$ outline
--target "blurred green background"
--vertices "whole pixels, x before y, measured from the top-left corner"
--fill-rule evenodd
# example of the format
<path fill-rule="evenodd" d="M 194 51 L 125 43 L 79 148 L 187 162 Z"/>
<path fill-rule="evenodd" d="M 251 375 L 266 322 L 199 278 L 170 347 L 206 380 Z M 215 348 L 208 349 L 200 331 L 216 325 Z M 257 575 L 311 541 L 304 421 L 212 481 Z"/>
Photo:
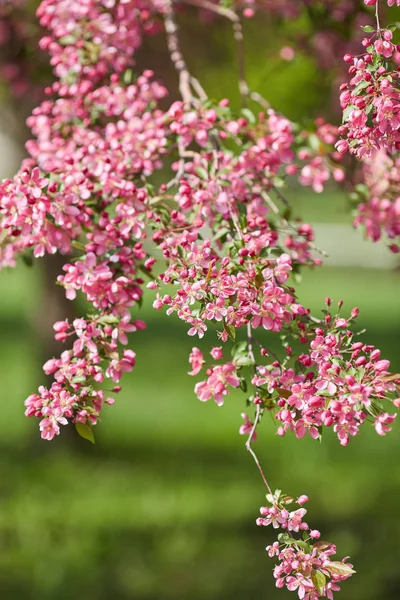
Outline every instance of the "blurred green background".
<path fill-rule="evenodd" d="M 148 323 L 148 330 L 133 335 L 131 345 L 139 357 L 136 369 L 124 377 L 124 388 L 115 405 L 106 409 L 97 430 L 95 447 L 66 431 L 51 443 L 40 440 L 37 421 L 24 418 L 23 399 L 45 381 L 41 369 L 44 348 L 36 324 L 43 321 L 43 262 L 0 273 L 0 369 L 3 417 L 0 421 L 0 590 L 2 599 L 48 600 L 82 598 L 89 600 L 208 600 L 290 598 L 294 595 L 274 587 L 271 562 L 263 548 L 274 540 L 274 532 L 254 525 L 266 490 L 238 432 L 244 407 L 241 394 L 232 394 L 221 409 L 211 402 L 203 405 L 195 398 L 187 360 L 193 342 L 180 322 L 151 308 L 151 296 L 137 315 Z M 343 450 L 333 434 L 326 432 L 322 445 L 310 439 L 278 438 L 269 419 L 264 418 L 256 448 L 271 484 L 295 495 L 309 495 L 309 522 L 324 533 L 322 537 L 337 543 L 339 556 L 350 554 L 358 574 L 342 586 L 341 600 L 392 600 L 400 598 L 399 549 L 400 443 L 398 426 L 384 439 L 367 428 Z M 392 361 L 393 370 L 399 370 L 399 273 L 391 267 L 387 250 L 360 241 L 362 234 L 338 226 L 352 221 L 343 194 L 335 188 L 319 196 L 307 190 L 292 189 L 290 193 L 294 208 L 312 222 L 325 223 L 318 243 L 328 242 L 333 250 L 329 265 L 306 273 L 298 291 L 300 301 L 318 314 L 326 295 L 343 300 L 348 313 L 354 305 L 361 309 L 360 327 L 369 329 L 363 338 L 381 348 L 383 355 Z M 276 58 L 279 40 L 272 45 L 268 23 L 247 24 L 250 82 L 293 118 L 311 117 L 326 105 L 330 89 L 307 56 L 288 64 Z M 182 35 L 193 69 L 203 78 L 211 96 L 235 96 L 235 58 L 228 30 L 218 20 L 199 32 L 189 19 Z M 162 37 L 149 41 L 139 60 L 163 67 L 164 79 L 174 78 L 167 66 Z M 349 267 L 336 267 L 335 247 L 347 253 Z M 374 251 L 381 253 L 380 268 L 368 268 Z M 288 30 L 283 28 L 280 40 L 283 46 Z M 267 345 L 278 348 L 272 336 Z"/>

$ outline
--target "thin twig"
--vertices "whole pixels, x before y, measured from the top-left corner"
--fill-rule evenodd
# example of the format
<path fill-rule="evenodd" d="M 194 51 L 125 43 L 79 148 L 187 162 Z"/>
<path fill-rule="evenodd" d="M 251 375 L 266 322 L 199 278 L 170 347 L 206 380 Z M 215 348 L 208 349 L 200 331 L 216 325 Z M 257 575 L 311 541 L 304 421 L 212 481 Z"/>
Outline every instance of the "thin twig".
<path fill-rule="evenodd" d="M 252 329 L 250 320 L 247 324 L 247 339 L 249 354 L 250 359 L 251 359 L 254 365 L 256 365 L 256 362 L 252 342 L 257 340 L 255 340 L 252 335 Z"/>
<path fill-rule="evenodd" d="M 232 207 L 231 203 L 229 201 L 229 210 L 232 221 L 235 229 L 238 234 L 239 238 L 243 241 L 243 234 L 239 226 L 236 216 Z"/>
<path fill-rule="evenodd" d="M 376 3 L 376 13 L 375 11 L 376 16 L 377 28 L 378 32 L 380 32 L 380 26 L 379 9 L 379 0 Z"/>
<path fill-rule="evenodd" d="M 204 89 L 197 78 L 196 78 L 192 76 L 190 78 L 190 82 L 193 88 L 196 92 L 201 100 L 205 101 L 208 100 L 208 96 Z"/>
<path fill-rule="evenodd" d="M 273 351 L 266 347 L 262 345 L 260 341 L 256 338 L 253 335 L 252 337 L 252 341 L 253 341 L 263 350 L 264 350 L 270 355 L 277 361 L 280 363 L 281 362 L 279 358 Z"/>
<path fill-rule="evenodd" d="M 262 407 L 261 404 L 258 404 L 256 410 L 256 414 L 254 422 L 250 433 L 248 438 L 246 442 L 246 448 L 249 452 L 258 468 L 264 483 L 268 490 L 271 495 L 272 491 L 269 485 L 256 454 L 252 448 L 251 445 L 255 432 L 261 416 Z M 251 322 L 248 322 L 247 327 L 247 339 L 249 355 L 254 364 L 254 368 L 256 368 L 256 364 L 254 352 L 252 343 L 253 341 Z"/>
<path fill-rule="evenodd" d="M 248 450 L 252 457 L 260 473 L 264 483 L 268 490 L 272 496 L 272 491 L 263 471 L 257 456 L 251 446 L 252 436 L 253 436 L 259 421 L 261 414 L 261 405 L 257 405 L 256 417 L 253 426 L 252 430 L 249 435 L 249 437 L 246 443 L 246 449 Z"/>
<path fill-rule="evenodd" d="M 271 187 L 275 192 L 278 197 L 287 208 L 290 208 L 290 204 L 288 200 L 287 200 L 276 186 L 272 185 Z"/>
<path fill-rule="evenodd" d="M 175 68 L 179 75 L 179 89 L 185 104 L 190 105 L 193 103 L 193 97 L 190 86 L 191 77 L 180 48 L 178 34 L 178 27 L 175 18 L 175 14 L 173 8 L 173 4 L 172 0 L 165 0 L 165 6 L 164 21 L 167 40 L 167 44 L 171 60 Z"/>
<path fill-rule="evenodd" d="M 271 106 L 269 102 L 259 93 L 254 91 L 250 91 L 249 94 L 250 98 L 255 102 L 259 104 L 266 111 L 271 108 Z"/>

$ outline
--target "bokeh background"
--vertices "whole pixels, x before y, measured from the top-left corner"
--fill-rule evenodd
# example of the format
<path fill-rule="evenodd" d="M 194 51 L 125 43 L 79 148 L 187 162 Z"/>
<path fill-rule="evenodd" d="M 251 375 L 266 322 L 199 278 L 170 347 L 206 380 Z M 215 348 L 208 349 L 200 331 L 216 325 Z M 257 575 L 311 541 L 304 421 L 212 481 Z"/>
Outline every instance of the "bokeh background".
<path fill-rule="evenodd" d="M 0 374 L 1 388 L 0 451 L 0 594 L 5 600 L 134 600 L 179 600 L 286 599 L 294 595 L 274 587 L 271 562 L 263 548 L 273 541 L 273 531 L 254 526 L 265 490 L 238 431 L 244 406 L 242 396 L 232 394 L 221 409 L 212 403 L 202 404 L 194 397 L 187 358 L 193 344 L 181 322 L 152 310 L 150 295 L 138 315 L 148 323 L 148 330 L 132 335 L 132 346 L 139 356 L 136 369 L 124 377 L 124 388 L 115 405 L 105 409 L 103 419 L 96 429 L 95 447 L 68 430 L 51 443 L 40 440 L 36 421 L 24 418 L 23 399 L 45 381 L 40 365 L 53 353 L 50 340 L 53 315 L 64 316 L 62 290 L 52 285 L 60 265 L 53 259 L 0 273 Z M 400 444 L 398 424 L 385 439 L 367 428 L 343 450 L 333 434 L 326 432 L 323 442 L 276 437 L 273 423 L 265 417 L 255 446 L 271 483 L 294 495 L 309 494 L 309 522 L 337 545 L 340 556 L 350 554 L 358 574 L 343 585 L 341 600 L 392 600 L 400 598 L 399 548 Z M 325 296 L 345 300 L 345 311 L 360 307 L 359 327 L 368 329 L 363 338 L 381 349 L 399 371 L 399 266 L 384 246 L 362 241 L 362 232 L 352 232 L 350 210 L 344 192 L 335 187 L 320 195 L 295 187 L 287 192 L 296 213 L 316 224 L 317 242 L 331 254 L 322 268 L 306 272 L 298 289 L 300 301 L 318 314 Z M 335 74 L 323 72 L 302 52 L 291 62 L 282 61 L 278 51 L 294 35 L 293 27 L 307 32 L 307 23 L 271 25 L 267 19 L 246 23 L 248 77 L 251 84 L 291 118 L 306 120 L 332 107 L 332 80 Z M 192 70 L 200 77 L 211 96 L 237 99 L 235 54 L 229 28 L 217 20 L 201 28 L 191 15 L 181 18 L 183 44 Z M 12 176 L 23 153 L 23 116 L 29 104 L 26 97 L 11 101 L 4 85 L 0 164 L 1 176 Z M 147 41 L 138 59 L 138 68 L 152 66 L 176 93 L 175 75 L 170 68 L 161 36 Z M 79 304 L 72 308 L 78 315 L 85 308 Z M 278 348 L 273 336 L 267 346 Z"/>

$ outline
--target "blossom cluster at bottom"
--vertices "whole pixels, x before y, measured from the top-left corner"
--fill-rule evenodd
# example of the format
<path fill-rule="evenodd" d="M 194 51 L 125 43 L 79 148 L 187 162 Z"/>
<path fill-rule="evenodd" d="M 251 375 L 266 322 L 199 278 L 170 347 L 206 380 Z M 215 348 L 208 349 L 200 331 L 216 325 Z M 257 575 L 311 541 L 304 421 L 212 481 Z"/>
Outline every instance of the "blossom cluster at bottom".
<path fill-rule="evenodd" d="M 321 598 L 333 599 L 333 592 L 340 591 L 339 583 L 355 573 L 351 564 L 346 562 L 347 558 L 340 561 L 331 560 L 336 553 L 336 546 L 328 542 L 319 541 L 321 533 L 317 530 L 312 530 L 303 519 L 307 512 L 302 506 L 308 501 L 307 496 L 301 496 L 297 499 L 283 494 L 280 490 L 276 490 L 274 494 L 268 494 L 267 499 L 270 505 L 261 507 L 260 512 L 262 516 L 257 519 L 257 525 L 262 526 L 272 525 L 275 529 L 279 528 L 285 530 L 278 535 L 278 540 L 266 548 L 269 556 L 278 558 L 279 564 L 275 566 L 273 573 L 276 580 L 276 588 L 282 588 L 286 586 L 289 591 L 297 591 L 300 600 L 315 600 Z M 294 510 L 290 510 L 292 504 L 299 506 Z"/>

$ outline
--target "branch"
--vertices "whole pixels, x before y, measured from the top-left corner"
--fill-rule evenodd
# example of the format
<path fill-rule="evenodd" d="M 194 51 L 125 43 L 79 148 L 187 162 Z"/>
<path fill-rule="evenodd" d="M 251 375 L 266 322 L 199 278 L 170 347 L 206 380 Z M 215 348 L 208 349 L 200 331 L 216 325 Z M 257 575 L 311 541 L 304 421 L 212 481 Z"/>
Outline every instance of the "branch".
<path fill-rule="evenodd" d="M 272 491 L 269 485 L 261 466 L 257 456 L 251 446 L 252 440 L 261 416 L 262 406 L 261 404 L 257 404 L 256 414 L 252 429 L 246 442 L 246 448 L 251 455 L 260 473 L 264 483 L 268 490 L 272 496 Z M 254 368 L 256 368 L 256 364 L 252 342 L 253 341 L 251 324 L 250 321 L 247 325 L 247 338 L 249 354 L 254 363 Z"/>
<path fill-rule="evenodd" d="M 376 17 L 377 29 L 379 33 L 380 31 L 380 27 L 379 10 L 379 0 L 377 0 L 376 5 Z"/>
<path fill-rule="evenodd" d="M 167 40 L 167 44 L 171 60 L 175 68 L 179 75 L 179 89 L 183 100 L 185 104 L 189 105 L 193 104 L 193 97 L 190 86 L 191 76 L 181 51 L 180 48 L 178 34 L 178 28 L 175 17 L 172 0 L 165 0 L 165 8 L 164 21 Z"/>

